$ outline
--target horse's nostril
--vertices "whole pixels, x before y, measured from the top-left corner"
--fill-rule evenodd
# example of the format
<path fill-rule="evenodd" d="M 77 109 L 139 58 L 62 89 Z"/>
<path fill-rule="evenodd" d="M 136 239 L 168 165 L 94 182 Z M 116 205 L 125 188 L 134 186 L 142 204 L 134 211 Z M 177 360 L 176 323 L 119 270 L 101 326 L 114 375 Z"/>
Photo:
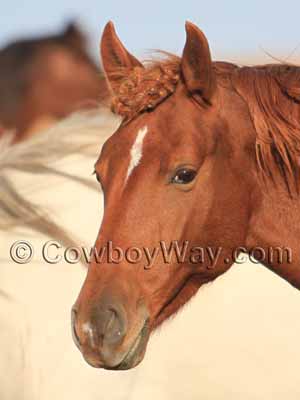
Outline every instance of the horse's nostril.
<path fill-rule="evenodd" d="M 80 348 L 80 342 L 76 329 L 76 324 L 77 314 L 75 309 L 73 307 L 71 313 L 71 317 L 72 335 L 73 339 L 77 347 Z"/>
<path fill-rule="evenodd" d="M 104 328 L 104 333 L 109 332 L 115 329 L 115 325 L 114 327 L 117 317 L 117 316 L 116 312 L 112 309 L 111 309 L 107 311 L 108 316 L 105 327 Z"/>
<path fill-rule="evenodd" d="M 120 341 L 124 337 L 126 331 L 124 318 L 122 316 L 117 310 L 113 308 L 109 308 L 104 312 L 102 324 L 103 324 L 103 337 L 106 342 L 110 344 L 114 344 Z"/>
<path fill-rule="evenodd" d="M 117 304 L 97 304 L 95 308 L 90 309 L 88 315 L 79 315 L 79 314 L 74 306 L 71 313 L 72 325 L 72 331 L 73 339 L 79 350 L 85 353 L 91 352 L 94 354 L 109 353 L 121 343 L 127 331 L 127 321 L 125 313 L 121 305 Z"/>

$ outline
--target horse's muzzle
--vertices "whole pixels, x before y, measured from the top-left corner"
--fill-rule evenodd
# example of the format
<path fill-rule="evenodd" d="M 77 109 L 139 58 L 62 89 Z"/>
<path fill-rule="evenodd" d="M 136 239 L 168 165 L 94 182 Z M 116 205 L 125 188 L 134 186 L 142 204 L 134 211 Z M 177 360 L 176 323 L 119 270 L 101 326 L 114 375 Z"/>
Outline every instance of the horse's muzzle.
<path fill-rule="evenodd" d="M 88 318 L 81 319 L 76 304 L 72 310 L 72 328 L 73 338 L 75 343 L 82 353 L 86 361 L 93 367 L 115 370 L 123 370 L 133 368 L 143 359 L 145 352 L 149 336 L 149 330 L 148 316 L 145 307 L 141 307 L 136 313 L 134 323 L 129 324 L 133 327 L 129 328 L 128 318 L 124 308 L 120 303 L 106 300 L 102 302 L 90 312 Z"/>

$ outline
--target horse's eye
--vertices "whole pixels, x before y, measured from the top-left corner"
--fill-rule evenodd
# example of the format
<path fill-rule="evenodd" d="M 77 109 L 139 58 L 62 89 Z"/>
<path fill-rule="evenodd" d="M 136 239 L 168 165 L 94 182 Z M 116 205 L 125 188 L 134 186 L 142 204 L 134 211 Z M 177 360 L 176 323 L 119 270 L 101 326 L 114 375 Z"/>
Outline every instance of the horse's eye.
<path fill-rule="evenodd" d="M 171 183 L 180 184 L 187 184 L 193 181 L 196 176 L 197 172 L 195 170 L 188 168 L 183 168 L 178 170 L 174 176 L 171 181 Z"/>
<path fill-rule="evenodd" d="M 96 169 L 93 173 L 93 175 L 97 176 L 96 177 L 96 180 L 102 185 L 101 179 L 99 175 L 96 171 Z"/>

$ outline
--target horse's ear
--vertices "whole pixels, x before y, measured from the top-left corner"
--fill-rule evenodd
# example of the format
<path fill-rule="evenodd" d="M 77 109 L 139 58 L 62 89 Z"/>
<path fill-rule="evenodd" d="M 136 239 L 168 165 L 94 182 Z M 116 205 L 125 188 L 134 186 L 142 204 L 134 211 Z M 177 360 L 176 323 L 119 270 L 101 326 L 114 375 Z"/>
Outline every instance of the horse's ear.
<path fill-rule="evenodd" d="M 208 42 L 202 31 L 195 25 L 189 22 L 186 22 L 186 34 L 187 36 L 182 58 L 182 72 L 185 84 L 189 92 L 197 99 L 197 97 L 205 100 L 206 102 L 211 103 L 211 99 L 216 86 L 216 83 Z"/>
<path fill-rule="evenodd" d="M 62 35 L 64 42 L 73 47 L 82 48 L 84 48 L 86 44 L 86 40 L 85 36 L 76 23 L 76 22 L 71 21 L 73 22 L 68 23 L 63 32 Z"/>
<path fill-rule="evenodd" d="M 72 21 L 68 23 L 64 29 L 63 34 L 64 36 L 69 37 L 70 37 L 81 34 L 81 33 L 75 21 Z"/>
<path fill-rule="evenodd" d="M 117 89 L 118 86 L 117 71 L 123 68 L 131 69 L 135 67 L 143 67 L 142 63 L 139 61 L 132 55 L 128 52 L 121 42 L 116 33 L 112 22 L 108 22 L 104 29 L 102 36 L 100 47 L 102 62 L 105 74 L 110 85 L 113 91 Z"/>

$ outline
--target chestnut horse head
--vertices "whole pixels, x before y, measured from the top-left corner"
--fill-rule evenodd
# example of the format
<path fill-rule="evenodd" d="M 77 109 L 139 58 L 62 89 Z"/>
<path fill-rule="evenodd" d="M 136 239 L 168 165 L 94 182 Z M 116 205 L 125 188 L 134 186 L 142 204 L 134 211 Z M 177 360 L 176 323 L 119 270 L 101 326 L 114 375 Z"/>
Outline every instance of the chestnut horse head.
<path fill-rule="evenodd" d="M 231 64 L 212 62 L 208 43 L 203 33 L 192 23 L 186 23 L 186 42 L 181 59 L 172 55 L 145 67 L 125 49 L 116 35 L 113 25 L 109 22 L 104 31 L 101 44 L 103 65 L 113 96 L 113 110 L 124 118 L 122 124 L 105 144 L 94 169 L 104 192 L 105 212 L 86 280 L 72 312 L 74 339 L 86 360 L 93 366 L 109 369 L 128 369 L 138 364 L 143 358 L 150 333 L 167 318 L 173 314 L 195 294 L 200 286 L 224 273 L 233 263 L 236 249 L 248 249 L 250 233 L 249 227 L 254 205 L 260 203 L 259 172 L 266 176 L 275 171 L 282 181 L 290 181 L 283 153 L 289 150 L 287 137 L 285 150 L 278 135 L 273 159 L 270 155 L 271 132 L 265 133 L 260 126 L 262 119 L 254 120 L 253 116 L 259 117 L 259 96 L 263 96 L 270 76 L 281 77 L 286 71 L 277 71 L 275 66 L 264 69 L 239 68 Z M 110 250 L 115 254 L 99 259 L 98 255 Z M 255 82 L 259 86 L 255 95 L 250 91 Z M 281 90 L 274 86 L 273 94 Z"/>
<path fill-rule="evenodd" d="M 0 121 L 5 128 L 16 132 L 16 142 L 21 140 L 75 111 L 93 106 L 98 103 L 101 97 L 107 96 L 105 81 L 101 77 L 99 70 L 96 65 L 88 54 L 87 49 L 86 39 L 80 30 L 72 22 L 60 33 L 53 36 L 18 41 L 7 46 L 0 51 Z"/>

